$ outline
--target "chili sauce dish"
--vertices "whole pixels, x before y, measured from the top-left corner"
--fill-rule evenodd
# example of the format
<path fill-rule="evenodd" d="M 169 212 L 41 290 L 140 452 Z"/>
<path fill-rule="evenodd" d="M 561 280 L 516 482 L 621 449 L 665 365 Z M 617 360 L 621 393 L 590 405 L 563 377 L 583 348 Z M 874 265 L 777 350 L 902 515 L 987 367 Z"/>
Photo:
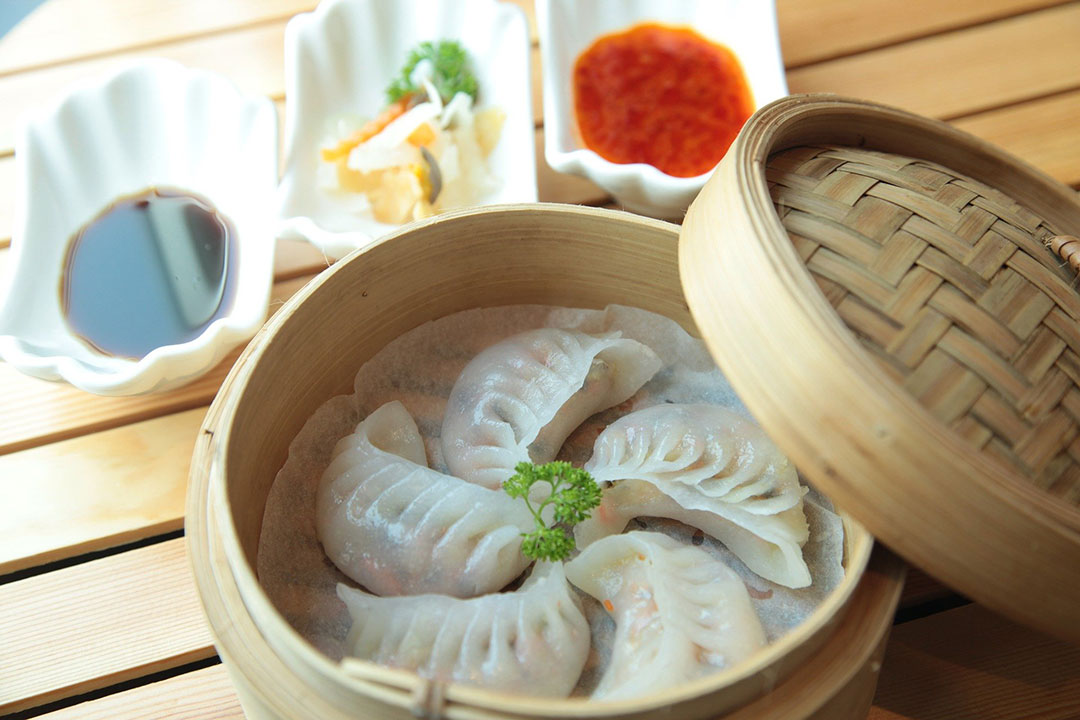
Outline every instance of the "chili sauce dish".
<path fill-rule="evenodd" d="M 567 0 L 536 0 L 542 59 L 546 160 L 556 171 L 584 176 L 608 192 L 627 210 L 664 219 L 680 219 L 753 111 L 787 93 L 773 0 L 675 0 L 661 4 L 639 0 L 598 0 L 586 4 Z"/>
<path fill-rule="evenodd" d="M 279 190 L 279 237 L 307 240 L 335 259 L 366 245 L 407 223 L 460 207 L 537 200 L 534 121 L 531 101 L 530 42 L 526 18 L 520 8 L 494 0 L 472 0 L 433 4 L 420 0 L 323 0 L 313 12 L 296 15 L 287 25 L 285 43 L 286 89 L 286 163 Z"/>
<path fill-rule="evenodd" d="M 0 357 L 22 372 L 46 380 L 65 381 L 85 391 L 105 395 L 133 395 L 165 390 L 187 383 L 218 364 L 229 351 L 252 337 L 265 320 L 273 274 L 274 226 L 271 212 L 277 180 L 277 117 L 272 101 L 243 95 L 224 77 L 160 59 L 135 64 L 69 94 L 23 123 L 16 142 L 16 215 L 8 279 L 0 287 Z"/>

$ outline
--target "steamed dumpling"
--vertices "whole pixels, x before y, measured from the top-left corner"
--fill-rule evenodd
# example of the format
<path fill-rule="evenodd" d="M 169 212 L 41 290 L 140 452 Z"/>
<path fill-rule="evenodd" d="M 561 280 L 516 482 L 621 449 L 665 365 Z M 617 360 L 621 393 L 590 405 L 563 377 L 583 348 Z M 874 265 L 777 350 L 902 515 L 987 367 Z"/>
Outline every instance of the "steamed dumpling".
<path fill-rule="evenodd" d="M 590 519 L 574 528 L 578 546 L 585 546 L 601 537 L 622 531 L 632 517 L 651 516 L 673 519 L 698 528 L 722 542 L 753 571 L 767 580 L 792 588 L 807 587 L 812 581 L 801 550 L 809 535 L 803 507 L 804 488 L 799 483 L 795 468 L 756 424 L 721 406 L 664 404 L 627 414 L 604 430 L 595 443 L 593 455 L 585 467 L 598 482 L 613 482 Z"/>
<path fill-rule="evenodd" d="M 392 667 L 413 670 L 428 679 L 459 682 L 500 691 L 551 697 L 567 697 L 577 683 L 590 648 L 590 629 L 576 598 L 567 583 L 561 563 L 540 563 L 519 591 L 491 594 L 464 600 L 439 595 L 381 598 L 338 584 L 338 595 L 346 604 L 354 622 L 345 641 L 349 654 Z"/>
<path fill-rule="evenodd" d="M 682 544 L 660 533 L 634 532 L 605 538 L 591 545 L 566 566 L 566 576 L 575 585 L 600 601 L 616 623 L 611 660 L 592 697 L 613 700 L 644 696 L 692 680 L 713 671 L 734 666 L 765 645 L 765 634 L 742 581 L 730 568 L 702 549 Z"/>
<path fill-rule="evenodd" d="M 449 397 L 441 438 L 444 456 L 451 473 L 470 482 L 496 489 L 513 474 L 515 466 L 524 460 L 542 463 L 554 460 L 567 436 L 590 415 L 629 399 L 661 367 L 661 361 L 649 347 L 614 333 L 598 335 L 553 328 L 545 328 L 519 333 L 482 351 L 464 368 Z"/>
<path fill-rule="evenodd" d="M 424 446 L 413 418 L 399 401 L 382 406 L 359 424 L 354 433 L 340 440 L 321 479 L 316 498 L 316 531 L 328 557 L 343 573 L 378 595 L 438 593 L 461 597 L 470 597 L 499 590 L 520 574 L 530 562 L 520 553 L 521 534 L 536 528 L 531 514 L 521 501 L 427 468 Z"/>

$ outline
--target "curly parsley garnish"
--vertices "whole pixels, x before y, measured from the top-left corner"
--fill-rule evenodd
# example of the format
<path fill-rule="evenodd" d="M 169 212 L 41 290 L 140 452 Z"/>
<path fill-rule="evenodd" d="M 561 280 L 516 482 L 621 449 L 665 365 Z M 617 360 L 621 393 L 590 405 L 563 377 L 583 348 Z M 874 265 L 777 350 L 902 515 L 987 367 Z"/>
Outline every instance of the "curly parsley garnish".
<path fill-rule="evenodd" d="M 601 489 L 589 473 L 566 462 L 557 461 L 539 465 L 521 461 L 515 468 L 516 474 L 503 483 L 503 490 L 512 497 L 522 498 L 535 519 L 537 529 L 530 533 L 523 533 L 522 553 L 528 557 L 539 560 L 556 561 L 566 559 L 575 547 L 575 541 L 568 528 L 590 517 L 590 511 L 601 503 Z M 534 509 L 528 498 L 532 487 L 541 481 L 551 486 L 551 494 Z M 542 518 L 542 512 L 549 504 L 554 506 L 554 523 L 567 527 L 548 527 Z"/>
<path fill-rule="evenodd" d="M 402 98 L 422 91 L 412 77 L 413 72 L 417 65 L 424 60 L 430 60 L 433 70 L 431 81 L 444 102 L 448 102 L 459 92 L 466 93 L 476 100 L 478 87 L 477 79 L 470 69 L 466 52 L 459 42 L 443 40 L 437 43 L 423 42 L 410 52 L 408 58 L 399 75 L 386 90 L 387 97 L 390 103 L 396 102 Z"/>

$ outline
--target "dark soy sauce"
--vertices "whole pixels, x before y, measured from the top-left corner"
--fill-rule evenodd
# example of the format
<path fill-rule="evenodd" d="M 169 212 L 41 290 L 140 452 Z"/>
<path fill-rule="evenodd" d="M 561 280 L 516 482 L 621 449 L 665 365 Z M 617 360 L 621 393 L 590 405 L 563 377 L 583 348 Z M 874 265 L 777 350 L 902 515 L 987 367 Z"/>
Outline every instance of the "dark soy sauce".
<path fill-rule="evenodd" d="M 198 337 L 212 321 L 229 312 L 235 283 L 235 228 L 207 200 L 180 190 L 153 188 L 115 201 L 74 235 L 68 248 L 61 286 L 61 301 L 66 318 L 76 334 L 100 352 L 110 355 L 137 359 L 162 346 L 183 343 Z"/>

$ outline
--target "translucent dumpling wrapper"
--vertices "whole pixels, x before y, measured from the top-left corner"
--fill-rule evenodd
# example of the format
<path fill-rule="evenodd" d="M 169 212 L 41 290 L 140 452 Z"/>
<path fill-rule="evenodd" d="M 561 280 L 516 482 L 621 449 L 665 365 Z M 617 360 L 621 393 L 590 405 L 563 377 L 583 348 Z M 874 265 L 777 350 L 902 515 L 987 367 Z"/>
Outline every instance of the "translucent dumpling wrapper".
<path fill-rule="evenodd" d="M 721 406 L 664 404 L 629 413 L 605 429 L 596 440 L 593 454 L 585 467 L 599 483 L 612 483 L 592 517 L 575 528 L 575 538 L 581 548 L 606 535 L 621 532 L 632 517 L 650 516 L 673 519 L 698 528 L 725 544 L 748 567 L 763 578 L 794 589 L 811 585 L 811 577 L 800 550 L 808 538 L 808 527 L 803 509 L 803 496 L 808 489 L 800 485 L 795 467 L 755 423 Z"/>
<path fill-rule="evenodd" d="M 747 589 L 736 572 L 702 549 L 685 545 L 665 535 L 646 531 L 609 536 L 592 544 L 566 566 L 566 575 L 573 584 L 598 600 L 615 620 L 616 627 L 610 662 L 591 698 L 614 700 L 649 695 L 742 662 L 766 645 L 765 633 L 751 603 Z"/>
<path fill-rule="evenodd" d="M 382 406 L 359 423 L 354 433 L 340 440 L 320 481 L 316 497 L 316 533 L 328 557 L 344 574 L 378 595 L 438 593 L 459 597 L 471 597 L 500 590 L 524 571 L 530 561 L 520 553 L 521 533 L 535 529 L 535 520 L 521 501 L 428 468 L 423 442 L 414 420 L 402 404 L 395 401 Z"/>
<path fill-rule="evenodd" d="M 482 351 L 466 366 L 451 391 L 442 428 L 441 442 L 445 461 L 453 475 L 494 490 L 513 474 L 515 465 L 523 461 L 542 463 L 554 460 L 567 436 L 590 415 L 627 400 L 659 370 L 662 362 L 651 349 L 616 332 L 597 335 L 554 328 L 541 328 L 514 335 Z"/>
<path fill-rule="evenodd" d="M 392 667 L 414 671 L 431 680 L 458 682 L 499 691 L 547 697 L 567 697 L 577 683 L 590 649 L 590 629 L 578 601 L 567 582 L 561 563 L 539 563 L 522 587 L 514 592 L 496 593 L 465 600 L 439 595 L 379 598 L 339 583 L 336 593 L 347 606 L 353 623 L 345 642 L 348 654 Z"/>

